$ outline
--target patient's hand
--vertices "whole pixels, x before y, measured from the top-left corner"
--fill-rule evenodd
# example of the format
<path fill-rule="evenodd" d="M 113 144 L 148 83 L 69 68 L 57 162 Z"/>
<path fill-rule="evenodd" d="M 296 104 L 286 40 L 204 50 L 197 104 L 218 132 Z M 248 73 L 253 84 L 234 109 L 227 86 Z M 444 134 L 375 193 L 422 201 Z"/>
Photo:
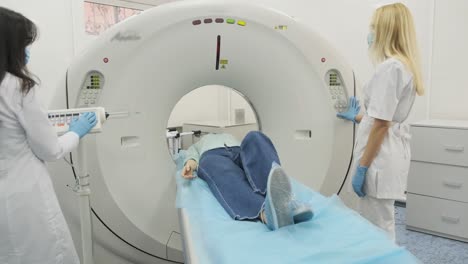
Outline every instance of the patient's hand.
<path fill-rule="evenodd" d="M 191 179 L 195 178 L 193 174 L 194 169 L 195 170 L 197 166 L 197 162 L 193 160 L 188 160 L 185 165 L 183 169 L 182 170 L 181 175 L 186 179 Z"/>

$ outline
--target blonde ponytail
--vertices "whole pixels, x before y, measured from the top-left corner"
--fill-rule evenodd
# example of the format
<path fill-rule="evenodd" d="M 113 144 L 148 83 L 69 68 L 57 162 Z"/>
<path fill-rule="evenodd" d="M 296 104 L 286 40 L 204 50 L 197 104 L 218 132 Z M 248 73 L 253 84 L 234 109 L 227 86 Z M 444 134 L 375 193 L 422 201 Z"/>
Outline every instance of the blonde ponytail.
<path fill-rule="evenodd" d="M 425 91 L 422 78 L 419 50 L 417 45 L 415 28 L 413 18 L 409 9 L 404 5 L 400 3 L 387 5 L 380 8 L 375 11 L 371 24 L 371 28 L 375 33 L 375 40 L 370 49 L 372 59 L 378 63 L 392 57 L 401 61 L 413 75 L 413 82 L 418 95 L 423 95 Z"/>

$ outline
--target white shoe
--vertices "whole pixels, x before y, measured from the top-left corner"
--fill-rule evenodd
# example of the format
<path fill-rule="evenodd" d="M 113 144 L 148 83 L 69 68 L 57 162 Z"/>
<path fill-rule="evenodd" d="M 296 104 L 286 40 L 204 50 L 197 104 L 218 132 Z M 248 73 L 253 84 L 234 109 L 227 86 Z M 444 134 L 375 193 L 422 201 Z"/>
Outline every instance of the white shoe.
<path fill-rule="evenodd" d="M 265 211 L 266 225 L 272 230 L 276 230 L 282 227 L 294 224 L 293 217 L 291 213 L 290 205 L 292 198 L 292 189 L 290 181 L 284 171 L 279 165 L 275 164 L 270 172 L 267 185 L 267 192 L 265 202 L 264 213 Z"/>

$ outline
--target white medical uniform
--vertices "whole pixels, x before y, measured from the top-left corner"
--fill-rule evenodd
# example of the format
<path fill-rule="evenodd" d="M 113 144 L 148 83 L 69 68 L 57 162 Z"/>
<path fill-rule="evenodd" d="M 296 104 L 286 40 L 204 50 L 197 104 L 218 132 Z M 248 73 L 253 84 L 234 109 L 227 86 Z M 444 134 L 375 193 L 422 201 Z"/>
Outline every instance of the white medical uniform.
<path fill-rule="evenodd" d="M 12 75 L 7 73 L 0 86 L 0 263 L 17 264 L 75 264 L 79 262 L 70 233 L 61 210 L 50 178 L 44 162 L 59 159 L 78 146 L 79 138 L 75 133 L 70 132 L 58 138 L 48 120 L 47 115 L 40 107 L 35 97 L 36 92 L 34 88 L 25 96 L 21 93 L 19 79 Z"/>
<path fill-rule="evenodd" d="M 390 58 L 378 65 L 372 78 L 363 90 L 363 101 L 366 111 L 359 126 L 354 155 L 354 172 L 364 153 L 373 124 L 375 119 L 391 121 L 392 123 L 377 155 L 370 166 L 367 174 L 364 189 L 366 196 L 359 201 L 359 212 L 370 221 L 385 230 L 394 241 L 395 235 L 394 200 L 405 198 L 406 182 L 410 164 L 409 126 L 403 123 L 409 115 L 415 99 L 416 93 L 413 83 L 413 75 L 400 61 L 394 58 Z"/>

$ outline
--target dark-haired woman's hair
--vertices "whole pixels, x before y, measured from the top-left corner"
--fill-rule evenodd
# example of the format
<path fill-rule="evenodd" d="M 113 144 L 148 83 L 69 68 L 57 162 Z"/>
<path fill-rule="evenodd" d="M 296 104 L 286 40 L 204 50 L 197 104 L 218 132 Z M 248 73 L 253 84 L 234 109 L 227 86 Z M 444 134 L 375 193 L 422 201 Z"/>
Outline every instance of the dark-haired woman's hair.
<path fill-rule="evenodd" d="M 37 83 L 28 70 L 26 66 L 26 47 L 32 44 L 36 40 L 37 34 L 37 27 L 32 21 L 20 14 L 11 10 L 1 7 L 0 8 L 0 83 L 2 82 L 8 72 L 21 80 L 21 91 L 26 95 Z"/>

